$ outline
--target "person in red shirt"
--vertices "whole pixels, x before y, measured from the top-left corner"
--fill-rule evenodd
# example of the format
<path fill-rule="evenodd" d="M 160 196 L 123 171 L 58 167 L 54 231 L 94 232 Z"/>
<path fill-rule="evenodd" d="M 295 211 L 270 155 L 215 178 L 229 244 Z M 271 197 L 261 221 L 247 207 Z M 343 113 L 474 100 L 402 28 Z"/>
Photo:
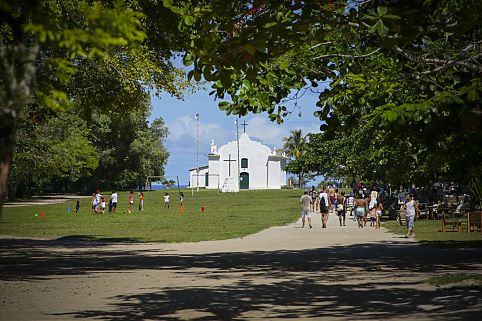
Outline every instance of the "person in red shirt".
<path fill-rule="evenodd" d="M 142 211 L 143 211 L 144 207 L 144 194 L 145 193 L 141 192 L 137 195 L 139 195 L 139 210 Z"/>

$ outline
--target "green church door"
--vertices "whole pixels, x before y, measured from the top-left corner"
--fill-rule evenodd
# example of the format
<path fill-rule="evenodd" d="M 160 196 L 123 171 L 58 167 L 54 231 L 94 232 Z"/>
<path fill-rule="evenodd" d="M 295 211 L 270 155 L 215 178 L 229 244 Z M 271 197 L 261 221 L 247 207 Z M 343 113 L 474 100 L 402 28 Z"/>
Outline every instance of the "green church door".
<path fill-rule="evenodd" d="M 209 174 L 207 171 L 205 174 L 205 187 L 209 186 Z"/>
<path fill-rule="evenodd" d="M 249 173 L 244 172 L 240 174 L 240 189 L 249 189 Z"/>

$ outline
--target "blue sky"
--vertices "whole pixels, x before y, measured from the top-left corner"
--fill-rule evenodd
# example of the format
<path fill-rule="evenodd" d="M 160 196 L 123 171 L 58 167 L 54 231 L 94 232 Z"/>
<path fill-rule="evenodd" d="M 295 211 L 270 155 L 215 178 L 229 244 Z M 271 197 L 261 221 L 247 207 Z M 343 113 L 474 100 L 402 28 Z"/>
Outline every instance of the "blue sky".
<path fill-rule="evenodd" d="M 152 101 L 153 108 L 150 120 L 160 117 L 163 118 L 169 131 L 169 135 L 166 141 L 166 147 L 170 154 L 166 168 L 166 176 L 179 176 L 180 185 L 188 184 L 188 169 L 196 167 L 196 122 L 195 115 L 199 112 L 199 166 L 207 165 L 207 155 L 210 151 L 211 138 L 217 143 L 218 148 L 230 141 L 236 140 L 236 128 L 234 123 L 237 117 L 233 115 L 227 116 L 224 111 L 217 109 L 218 101 L 214 101 L 214 97 L 208 95 L 209 90 L 203 90 L 186 97 L 183 101 L 165 94 L 161 98 L 153 96 Z M 247 121 L 246 132 L 253 140 L 262 142 L 270 147 L 282 148 L 282 137 L 288 137 L 291 130 L 300 128 L 304 134 L 311 132 L 319 132 L 320 120 L 314 116 L 313 112 L 317 110 L 315 104 L 319 95 L 308 91 L 297 103 L 300 110 L 295 109 L 293 101 L 286 105 L 296 110 L 283 124 L 279 125 L 270 121 L 267 114 L 251 114 L 240 118 L 240 123 Z M 240 126 L 240 135 L 243 131 L 242 126 Z M 302 116 L 298 116 L 301 110 Z"/>

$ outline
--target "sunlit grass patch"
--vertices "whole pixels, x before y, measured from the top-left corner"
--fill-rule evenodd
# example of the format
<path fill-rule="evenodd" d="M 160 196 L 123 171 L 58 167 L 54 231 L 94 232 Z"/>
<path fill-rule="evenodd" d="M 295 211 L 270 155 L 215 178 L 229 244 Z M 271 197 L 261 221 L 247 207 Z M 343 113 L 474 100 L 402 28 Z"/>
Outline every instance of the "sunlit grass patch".
<path fill-rule="evenodd" d="M 68 237 L 90 239 L 110 239 L 138 241 L 177 242 L 193 242 L 207 240 L 217 240 L 241 237 L 258 232 L 269 227 L 283 225 L 296 221 L 299 216 L 299 198 L 302 192 L 294 190 L 243 191 L 239 193 L 220 193 L 210 190 L 202 190 L 198 192 L 184 189 L 184 213 L 180 213 L 177 189 L 167 190 L 171 196 L 170 209 L 164 210 L 163 196 L 166 191 L 150 191 L 145 193 L 145 211 L 139 211 L 136 204 L 133 213 L 128 213 L 128 192 L 120 192 L 117 214 L 95 214 L 91 212 L 90 198 L 82 198 L 79 214 L 74 214 L 75 200 L 60 204 L 51 205 L 4 208 L 4 212 L 0 220 L 0 235 L 55 238 Z M 40 214 L 44 210 L 44 219 Z M 70 206 L 70 213 L 66 210 Z"/>

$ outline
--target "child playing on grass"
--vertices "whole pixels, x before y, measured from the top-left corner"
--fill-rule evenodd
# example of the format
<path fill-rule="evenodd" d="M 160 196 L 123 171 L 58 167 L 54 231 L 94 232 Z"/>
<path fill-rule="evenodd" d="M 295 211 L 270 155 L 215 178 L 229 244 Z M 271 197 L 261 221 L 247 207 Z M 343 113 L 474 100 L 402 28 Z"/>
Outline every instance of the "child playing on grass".
<path fill-rule="evenodd" d="M 166 192 L 164 196 L 164 208 L 165 210 L 169 209 L 169 199 L 170 197 L 168 193 Z"/>
<path fill-rule="evenodd" d="M 139 195 L 139 210 L 142 211 L 143 211 L 144 207 L 144 194 L 145 193 L 141 192 L 137 195 Z"/>
<path fill-rule="evenodd" d="M 132 213 L 134 201 L 134 196 L 133 191 L 131 191 L 128 198 L 129 202 L 129 208 L 128 213 Z"/>
<path fill-rule="evenodd" d="M 101 205 L 101 209 L 103 215 L 105 212 L 106 204 L 105 200 L 105 196 L 103 195 L 101 195 L 100 197 Z"/>
<path fill-rule="evenodd" d="M 184 209 L 183 204 L 184 196 L 183 192 L 179 192 L 179 197 L 180 209 L 180 213 L 182 214 L 184 213 Z"/>
<path fill-rule="evenodd" d="M 75 209 L 75 213 L 78 213 L 80 208 L 80 199 L 77 199 Z"/>
<path fill-rule="evenodd" d="M 94 193 L 92 193 L 92 198 L 91 202 L 92 206 L 92 212 L 95 213 L 98 205 L 97 206 L 97 201 L 96 194 Z"/>

